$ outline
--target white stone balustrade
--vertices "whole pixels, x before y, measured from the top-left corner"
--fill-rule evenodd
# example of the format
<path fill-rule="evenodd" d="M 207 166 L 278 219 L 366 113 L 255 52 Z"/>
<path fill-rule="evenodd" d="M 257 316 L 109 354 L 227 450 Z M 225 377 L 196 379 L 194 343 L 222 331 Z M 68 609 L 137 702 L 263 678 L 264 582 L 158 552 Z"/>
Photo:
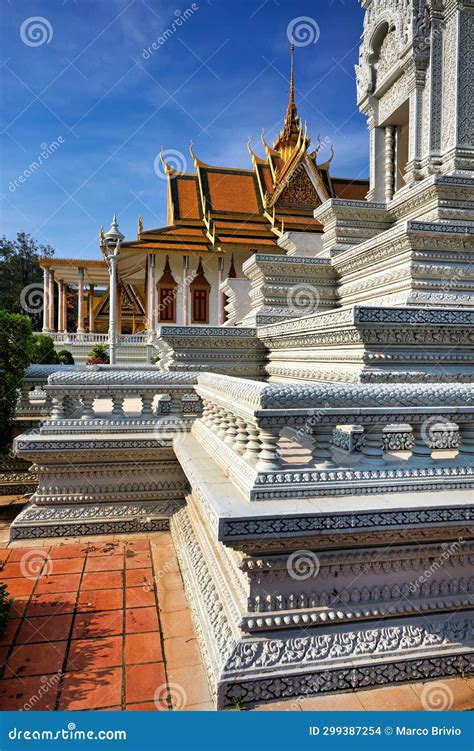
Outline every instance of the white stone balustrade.
<path fill-rule="evenodd" d="M 201 413 L 201 402 L 193 387 L 197 377 L 191 375 L 162 373 L 155 368 L 142 371 L 117 370 L 113 367 L 103 371 L 82 370 L 74 372 L 62 371 L 52 374 L 44 390 L 52 403 L 51 417 L 41 427 L 42 432 L 56 432 L 64 427 L 77 432 L 92 431 L 157 430 L 160 422 L 181 421 L 189 428 L 192 420 Z"/>
<path fill-rule="evenodd" d="M 157 374 L 157 366 L 145 366 L 101 365 L 87 366 L 83 364 L 68 365 L 60 364 L 34 364 L 26 368 L 16 408 L 16 417 L 27 418 L 44 417 L 50 414 L 52 406 L 51 395 L 45 391 L 45 387 L 51 375 L 60 371 L 70 374 L 74 372 L 106 372 L 111 370 L 128 371 L 149 371 Z"/>
<path fill-rule="evenodd" d="M 384 384 L 367 386 L 362 384 L 326 384 L 306 386 L 268 384 L 225 376 L 206 374 L 199 376 L 196 391 L 203 400 L 204 418 L 196 422 L 193 430 L 207 451 L 250 500 L 329 495 L 472 487 L 474 479 L 474 393 L 470 384 Z M 333 430 L 341 426 L 354 426 L 364 431 L 362 450 L 358 455 L 338 451 L 333 444 Z M 412 441 L 406 450 L 398 453 L 385 450 L 384 427 L 399 425 L 412 427 Z M 459 447 L 450 451 L 433 449 L 431 431 L 443 424 L 459 427 Z M 296 464 L 294 454 L 286 449 L 282 436 L 289 428 L 293 439 L 301 443 L 304 456 Z"/>
<path fill-rule="evenodd" d="M 28 504 L 16 518 L 11 533 L 13 538 L 43 537 L 85 534 L 109 534 L 114 530 L 122 533 L 168 529 L 170 516 L 182 507 L 189 489 L 186 478 L 176 458 L 173 446 L 175 439 L 185 436 L 201 411 L 201 401 L 194 391 L 195 375 L 162 373 L 156 367 L 129 369 L 112 366 L 77 368 L 63 366 L 63 370 L 51 374 L 43 388 L 52 407 L 51 413 L 38 429 L 26 432 L 16 438 L 14 443 L 16 454 L 34 464 L 38 485 Z"/>

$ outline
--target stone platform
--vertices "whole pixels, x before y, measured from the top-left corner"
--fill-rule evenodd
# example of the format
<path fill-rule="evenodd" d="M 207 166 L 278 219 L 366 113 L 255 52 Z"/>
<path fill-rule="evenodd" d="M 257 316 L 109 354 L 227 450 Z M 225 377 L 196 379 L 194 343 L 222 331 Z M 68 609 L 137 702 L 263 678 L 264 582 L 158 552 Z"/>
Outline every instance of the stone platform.
<path fill-rule="evenodd" d="M 289 501 L 248 502 L 219 468 L 209 469 L 209 457 L 190 434 L 175 449 L 193 490 L 186 507 L 172 517 L 171 525 L 200 642 L 218 706 L 265 701 L 459 674 L 472 672 L 472 613 L 469 592 L 469 528 L 471 492 L 457 491 L 455 502 L 446 494 L 414 493 L 397 495 L 396 503 L 382 496 L 337 497 Z M 425 570 L 435 567 L 427 582 L 422 582 Z M 446 573 L 442 556 L 450 548 Z"/>

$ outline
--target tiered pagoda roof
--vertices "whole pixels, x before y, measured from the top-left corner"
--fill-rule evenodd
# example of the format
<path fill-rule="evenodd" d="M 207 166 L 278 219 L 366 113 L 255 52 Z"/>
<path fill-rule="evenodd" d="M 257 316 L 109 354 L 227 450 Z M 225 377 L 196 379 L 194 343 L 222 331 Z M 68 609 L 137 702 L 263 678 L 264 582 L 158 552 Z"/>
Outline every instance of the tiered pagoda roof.
<path fill-rule="evenodd" d="M 329 198 L 364 199 L 369 187 L 368 181 L 331 177 L 329 169 L 333 156 L 332 146 L 328 160 L 318 164 L 318 155 L 323 145 L 320 140 L 311 151 L 306 127 L 298 116 L 294 97 L 293 45 L 291 55 L 290 95 L 283 127 L 272 147 L 266 143 L 262 130 L 262 140 L 265 156 L 259 157 L 248 144 L 253 169 L 240 169 L 212 166 L 201 161 L 196 155 L 191 144 L 190 151 L 196 172 L 182 174 L 162 160 L 168 179 L 168 225 L 160 228 L 144 231 L 139 219 L 138 240 L 123 243 L 122 248 L 128 248 L 147 253 L 162 250 L 168 253 L 222 254 L 237 247 L 259 252 L 281 252 L 276 240 L 288 231 L 322 232 L 322 226 L 313 216 L 314 209 Z"/>

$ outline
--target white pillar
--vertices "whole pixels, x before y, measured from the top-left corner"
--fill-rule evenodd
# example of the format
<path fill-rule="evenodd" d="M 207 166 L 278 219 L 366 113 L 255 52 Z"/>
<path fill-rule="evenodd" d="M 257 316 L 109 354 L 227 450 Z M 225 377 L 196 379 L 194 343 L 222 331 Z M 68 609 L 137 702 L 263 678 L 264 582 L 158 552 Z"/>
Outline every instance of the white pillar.
<path fill-rule="evenodd" d="M 189 325 L 189 260 L 189 256 L 183 254 L 183 272 L 182 295 L 183 299 L 182 310 L 182 324 L 185 326 Z"/>
<path fill-rule="evenodd" d="M 224 321 L 224 303 L 223 294 L 220 289 L 220 285 L 224 280 L 224 258 L 220 257 L 218 260 L 218 282 L 217 287 L 218 303 L 217 307 L 218 315 L 218 325 L 223 325 Z"/>
<path fill-rule="evenodd" d="M 63 282 L 63 303 L 62 312 L 63 330 L 66 334 L 67 330 L 67 286 L 65 282 Z"/>
<path fill-rule="evenodd" d="M 407 184 L 413 181 L 420 179 L 420 170 L 419 166 L 421 158 L 422 147 L 423 123 L 423 93 L 426 75 L 426 71 L 423 69 L 414 68 L 412 75 L 412 88 L 410 92 L 409 103 L 409 154 L 405 180 Z"/>
<path fill-rule="evenodd" d="M 158 322 L 157 290 L 156 283 L 156 257 L 153 253 L 151 256 L 150 273 L 150 284 L 151 288 L 150 292 L 151 314 L 151 330 L 154 334 L 157 330 Z"/>
<path fill-rule="evenodd" d="M 50 269 L 49 282 L 49 328 L 50 332 L 55 332 L 55 320 L 54 297 L 54 271 Z"/>
<path fill-rule="evenodd" d="M 89 332 L 92 333 L 94 332 L 94 327 L 95 323 L 94 316 L 94 284 L 90 284 L 89 287 L 88 311 L 89 323 Z"/>
<path fill-rule="evenodd" d="M 367 197 L 368 201 L 384 202 L 385 187 L 384 180 L 384 149 L 385 145 L 384 141 L 385 135 L 383 127 L 376 127 L 373 118 L 369 117 L 368 124 L 370 143 L 370 188 Z"/>
<path fill-rule="evenodd" d="M 50 272 L 48 268 L 44 268 L 43 273 L 43 327 L 42 329 L 45 333 L 49 331 L 49 322 L 50 318 L 49 309 L 50 287 Z"/>
<path fill-rule="evenodd" d="M 80 267 L 78 270 L 78 312 L 77 333 L 84 333 L 85 329 L 84 328 L 84 268 Z"/>
<path fill-rule="evenodd" d="M 112 251 L 109 255 L 109 268 L 110 276 L 109 299 L 109 354 L 110 364 L 115 364 L 116 360 L 116 317 L 117 295 L 117 271 L 118 251 Z"/>
<path fill-rule="evenodd" d="M 394 125 L 385 126 L 385 201 L 388 202 L 392 200 L 394 192 Z"/>
<path fill-rule="evenodd" d="M 58 286 L 58 332 L 65 332 L 64 303 L 64 297 L 65 293 L 63 280 L 58 280 L 57 284 Z"/>
<path fill-rule="evenodd" d="M 150 254 L 147 258 L 147 330 L 150 335 L 153 331 L 153 324 L 154 320 L 153 315 L 153 308 L 152 285 L 152 275 L 151 270 L 152 260 L 151 260 L 153 256 Z"/>

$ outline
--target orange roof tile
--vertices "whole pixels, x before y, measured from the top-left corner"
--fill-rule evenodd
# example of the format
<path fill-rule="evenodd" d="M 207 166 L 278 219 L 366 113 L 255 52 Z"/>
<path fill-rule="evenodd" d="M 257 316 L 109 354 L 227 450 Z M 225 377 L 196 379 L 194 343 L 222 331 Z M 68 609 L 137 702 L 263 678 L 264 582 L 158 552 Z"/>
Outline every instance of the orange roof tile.
<path fill-rule="evenodd" d="M 355 180 L 339 178 L 332 178 L 332 183 L 336 197 L 340 198 L 356 200 L 364 200 L 369 189 L 369 181 L 363 180 Z"/>
<path fill-rule="evenodd" d="M 230 172 L 204 169 L 210 203 L 212 211 L 243 213 L 260 213 L 261 208 L 257 195 L 257 187 L 253 172 L 236 171 Z"/>
<path fill-rule="evenodd" d="M 171 179 L 171 192 L 175 210 L 175 217 L 181 219 L 200 218 L 201 213 L 200 210 L 199 189 L 198 187 L 197 176 L 180 175 Z"/>

